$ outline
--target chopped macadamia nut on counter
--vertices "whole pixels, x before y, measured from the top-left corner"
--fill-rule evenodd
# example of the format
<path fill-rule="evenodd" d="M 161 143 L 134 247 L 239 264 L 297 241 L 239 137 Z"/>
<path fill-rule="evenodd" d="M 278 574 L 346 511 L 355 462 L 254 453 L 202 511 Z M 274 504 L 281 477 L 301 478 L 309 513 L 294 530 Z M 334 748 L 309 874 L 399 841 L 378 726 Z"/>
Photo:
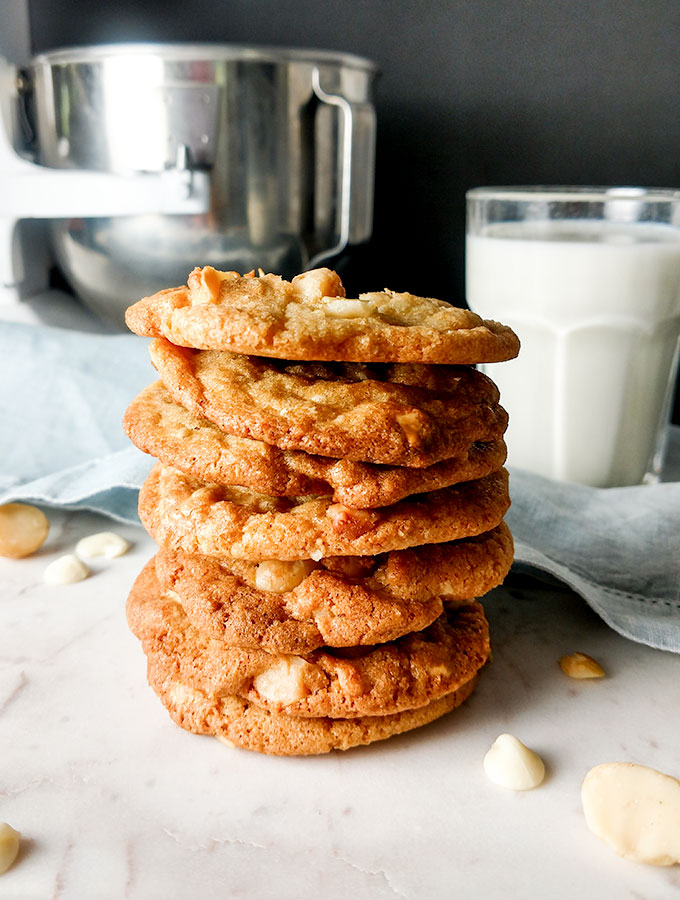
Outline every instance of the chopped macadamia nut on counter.
<path fill-rule="evenodd" d="M 604 668 L 593 658 L 581 652 L 575 652 L 564 656 L 559 661 L 560 667 L 564 674 L 571 678 L 580 680 L 601 678 L 605 676 Z"/>
<path fill-rule="evenodd" d="M 20 845 L 20 833 L 3 821 L 0 825 L 0 874 L 5 873 L 13 864 L 18 854 Z"/>

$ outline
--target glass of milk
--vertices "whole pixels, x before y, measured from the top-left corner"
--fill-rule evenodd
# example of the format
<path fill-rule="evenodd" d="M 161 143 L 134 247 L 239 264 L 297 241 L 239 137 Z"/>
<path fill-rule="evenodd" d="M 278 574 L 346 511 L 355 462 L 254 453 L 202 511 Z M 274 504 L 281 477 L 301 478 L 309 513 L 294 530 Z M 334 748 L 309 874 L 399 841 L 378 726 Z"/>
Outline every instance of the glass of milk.
<path fill-rule="evenodd" d="M 467 192 L 466 289 L 469 307 L 482 316 L 511 325 L 523 344 L 518 359 L 482 368 L 497 382 L 511 419 L 507 434 L 509 464 L 562 480 L 602 487 L 628 485 L 658 480 L 677 370 L 680 327 L 680 191 L 628 188 L 533 187 L 481 188 Z"/>

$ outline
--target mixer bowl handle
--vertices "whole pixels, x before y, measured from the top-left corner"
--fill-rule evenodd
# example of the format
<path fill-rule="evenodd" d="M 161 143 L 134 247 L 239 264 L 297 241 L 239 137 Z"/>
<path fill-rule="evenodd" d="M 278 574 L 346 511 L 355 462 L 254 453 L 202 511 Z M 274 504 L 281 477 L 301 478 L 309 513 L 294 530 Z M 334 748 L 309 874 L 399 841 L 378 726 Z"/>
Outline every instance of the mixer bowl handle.
<path fill-rule="evenodd" d="M 352 171 L 352 159 L 354 128 L 354 118 L 352 104 L 344 97 L 326 92 L 320 85 L 320 69 L 315 65 L 312 72 L 312 87 L 317 98 L 323 103 L 337 107 L 341 111 L 343 120 L 343 134 L 342 143 L 339 149 L 339 160 L 341 171 L 336 201 L 337 217 L 336 215 L 338 239 L 335 245 L 316 254 L 308 261 L 307 268 L 314 268 L 327 259 L 338 255 L 348 246 L 350 234 L 350 214 Z"/>

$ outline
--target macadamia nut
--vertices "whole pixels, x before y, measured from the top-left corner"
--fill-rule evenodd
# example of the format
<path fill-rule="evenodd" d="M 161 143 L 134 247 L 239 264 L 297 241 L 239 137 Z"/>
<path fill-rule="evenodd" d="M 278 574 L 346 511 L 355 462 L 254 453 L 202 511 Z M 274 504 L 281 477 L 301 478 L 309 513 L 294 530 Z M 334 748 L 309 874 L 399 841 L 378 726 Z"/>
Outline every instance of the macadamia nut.
<path fill-rule="evenodd" d="M 0 556 L 18 559 L 25 557 L 33 553 L 44 543 L 49 531 L 49 521 L 42 511 L 36 507 L 21 503 L 11 503 L 0 506 Z"/>
<path fill-rule="evenodd" d="M 0 824 L 0 874 L 5 873 L 13 864 L 18 854 L 20 845 L 20 833 L 14 829 L 8 824 L 4 822 Z"/>
<path fill-rule="evenodd" d="M 587 825 L 592 832 L 608 844 L 621 856 L 642 863 L 666 866 L 680 862 L 680 780 L 649 767 L 627 762 L 599 764 L 588 772 L 582 785 L 581 798 Z"/>
<path fill-rule="evenodd" d="M 580 652 L 576 652 L 563 656 L 559 661 L 560 667 L 564 674 L 571 678 L 580 680 L 589 679 L 595 679 L 604 677 L 605 673 L 603 668 L 596 660 L 589 656 Z"/>
<path fill-rule="evenodd" d="M 538 755 L 527 747 L 513 735 L 507 734 L 501 734 L 492 745 L 484 758 L 483 764 L 486 775 L 494 783 L 511 790 L 520 791 L 533 789 L 542 783 L 545 775 L 544 763 Z"/>

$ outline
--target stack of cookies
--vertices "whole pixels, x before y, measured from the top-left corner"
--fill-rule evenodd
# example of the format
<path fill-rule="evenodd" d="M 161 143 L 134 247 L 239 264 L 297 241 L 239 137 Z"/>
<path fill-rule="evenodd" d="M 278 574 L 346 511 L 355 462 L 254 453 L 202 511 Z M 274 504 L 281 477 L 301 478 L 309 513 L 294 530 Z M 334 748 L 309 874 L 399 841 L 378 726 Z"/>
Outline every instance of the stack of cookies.
<path fill-rule="evenodd" d="M 131 331 L 153 338 L 149 353 L 161 379 L 142 392 L 129 407 L 123 425 L 137 447 L 159 459 L 140 492 L 139 515 L 160 549 L 135 582 L 127 604 L 128 620 L 148 659 L 148 680 L 178 725 L 242 747 L 273 754 L 315 754 L 371 742 L 426 724 L 465 701 L 489 655 L 488 627 L 478 597 L 502 581 L 512 562 L 512 539 L 502 519 L 509 505 L 503 434 L 508 423 L 494 383 L 472 366 L 510 358 L 519 350 L 512 330 L 437 300 L 388 291 L 347 299 L 340 278 L 328 269 L 312 270 L 288 282 L 275 275 L 242 275 L 206 267 L 192 271 L 187 286 L 163 291 L 132 306 L 126 316 Z"/>

